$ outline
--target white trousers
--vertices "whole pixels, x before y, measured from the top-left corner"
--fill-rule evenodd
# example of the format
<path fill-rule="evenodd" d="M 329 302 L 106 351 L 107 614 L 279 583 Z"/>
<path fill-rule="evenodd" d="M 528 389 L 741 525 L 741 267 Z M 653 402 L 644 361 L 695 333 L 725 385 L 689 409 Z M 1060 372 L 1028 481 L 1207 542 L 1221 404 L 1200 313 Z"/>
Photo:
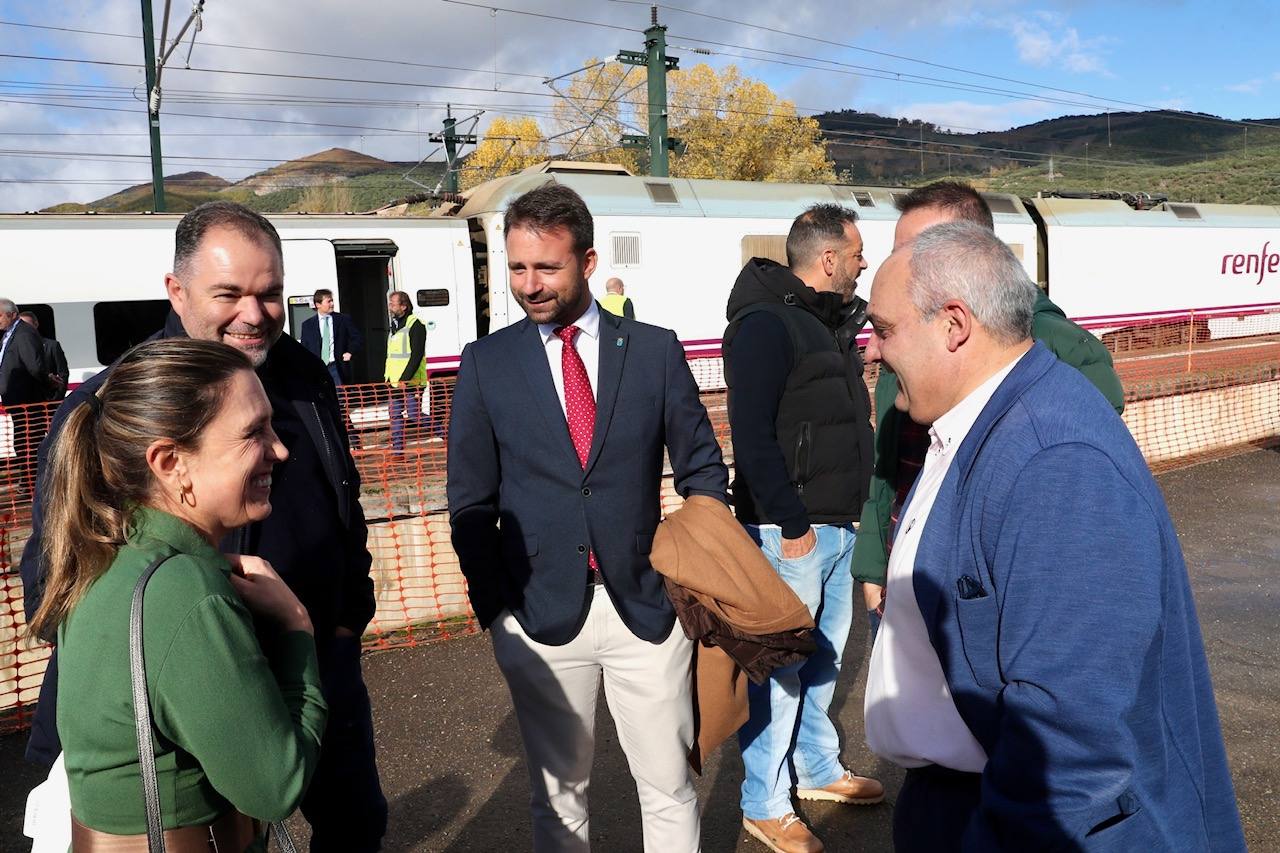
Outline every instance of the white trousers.
<path fill-rule="evenodd" d="M 523 740 L 530 780 L 535 853 L 590 850 L 587 795 L 594 750 L 594 726 L 597 698 L 602 676 L 606 699 L 636 786 L 642 815 L 644 850 L 648 853 L 695 853 L 700 850 L 700 821 L 697 800 L 686 758 L 694 733 L 690 679 L 692 646 L 677 622 L 664 642 L 656 644 L 637 639 L 625 625 L 602 586 L 594 586 L 587 620 L 577 636 L 564 646 L 543 645 L 528 637 L 508 610 L 490 626 L 496 660 L 507 681 Z"/>

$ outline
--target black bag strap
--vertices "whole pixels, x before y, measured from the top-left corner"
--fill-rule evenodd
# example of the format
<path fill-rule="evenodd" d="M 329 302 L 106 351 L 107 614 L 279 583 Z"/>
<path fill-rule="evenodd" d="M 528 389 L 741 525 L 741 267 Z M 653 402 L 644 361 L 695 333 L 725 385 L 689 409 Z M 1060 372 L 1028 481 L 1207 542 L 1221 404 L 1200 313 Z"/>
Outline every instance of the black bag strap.
<path fill-rule="evenodd" d="M 129 639 L 130 670 L 136 734 L 146 811 L 148 847 L 150 853 L 164 853 L 165 847 L 159 800 L 151 716 L 146 676 L 143 643 L 143 604 L 146 585 L 157 569 L 173 555 L 166 555 L 155 560 L 145 569 L 134 588 L 130 610 Z"/>
<path fill-rule="evenodd" d="M 131 604 L 128 642 L 129 646 L 131 684 L 136 734 L 146 810 L 148 850 L 152 853 L 164 853 L 165 846 L 159 799 L 151 715 L 147 685 L 143 641 L 143 605 L 146 586 L 159 567 L 174 554 L 158 557 L 144 571 L 134 588 Z M 283 853 L 297 853 L 292 838 L 283 822 L 271 823 L 271 831 Z"/>

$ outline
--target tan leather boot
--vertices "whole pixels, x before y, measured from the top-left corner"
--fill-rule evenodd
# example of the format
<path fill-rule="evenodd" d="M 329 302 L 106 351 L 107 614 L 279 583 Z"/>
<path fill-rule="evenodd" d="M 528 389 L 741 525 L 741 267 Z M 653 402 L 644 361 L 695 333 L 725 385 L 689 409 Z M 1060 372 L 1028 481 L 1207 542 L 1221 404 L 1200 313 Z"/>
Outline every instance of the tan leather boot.
<path fill-rule="evenodd" d="M 858 776 L 846 769 L 841 777 L 831 784 L 821 788 L 798 788 L 795 796 L 805 800 L 830 801 L 844 804 L 867 805 L 880 803 L 885 795 L 881 782 L 871 778 Z"/>
<path fill-rule="evenodd" d="M 753 820 L 743 817 L 743 825 L 749 834 L 765 844 L 774 853 L 823 853 L 824 845 L 809 829 L 795 813 L 789 813 L 780 818 L 763 820 Z"/>

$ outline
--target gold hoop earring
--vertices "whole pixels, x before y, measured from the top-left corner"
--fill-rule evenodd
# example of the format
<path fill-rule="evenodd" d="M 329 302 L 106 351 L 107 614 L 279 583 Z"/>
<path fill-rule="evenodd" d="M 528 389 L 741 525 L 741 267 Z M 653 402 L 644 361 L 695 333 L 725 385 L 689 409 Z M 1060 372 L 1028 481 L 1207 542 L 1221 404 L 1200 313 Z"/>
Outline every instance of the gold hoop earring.
<path fill-rule="evenodd" d="M 179 499 L 181 504 L 195 508 L 195 500 L 193 490 L 187 487 L 180 487 Z M 187 499 L 189 495 L 191 499 Z"/>

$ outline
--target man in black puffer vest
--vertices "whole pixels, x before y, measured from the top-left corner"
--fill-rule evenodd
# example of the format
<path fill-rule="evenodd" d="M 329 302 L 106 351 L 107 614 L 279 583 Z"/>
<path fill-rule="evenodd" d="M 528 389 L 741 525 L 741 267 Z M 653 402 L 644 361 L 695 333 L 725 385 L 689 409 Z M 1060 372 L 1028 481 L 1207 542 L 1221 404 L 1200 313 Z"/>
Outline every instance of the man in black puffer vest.
<path fill-rule="evenodd" d="M 849 566 L 857 521 L 868 490 L 873 460 L 870 401 L 854 339 L 863 322 L 864 301 L 853 298 L 857 278 L 866 267 L 854 211 L 832 203 L 811 207 L 796 219 L 786 240 L 788 267 L 757 257 L 747 263 L 730 294 L 723 348 L 736 471 L 732 492 L 737 515 L 779 573 L 815 615 L 817 651 L 803 664 L 777 670 L 764 685 L 749 685 L 750 719 L 739 732 L 746 774 L 741 797 L 745 829 L 776 851 L 821 851 L 824 846 L 795 815 L 789 792 L 794 780 L 799 798 L 861 804 L 880 802 L 884 792 L 879 782 L 855 775 L 840 764 L 840 737 L 828 713 L 852 619 L 854 586 Z"/>

